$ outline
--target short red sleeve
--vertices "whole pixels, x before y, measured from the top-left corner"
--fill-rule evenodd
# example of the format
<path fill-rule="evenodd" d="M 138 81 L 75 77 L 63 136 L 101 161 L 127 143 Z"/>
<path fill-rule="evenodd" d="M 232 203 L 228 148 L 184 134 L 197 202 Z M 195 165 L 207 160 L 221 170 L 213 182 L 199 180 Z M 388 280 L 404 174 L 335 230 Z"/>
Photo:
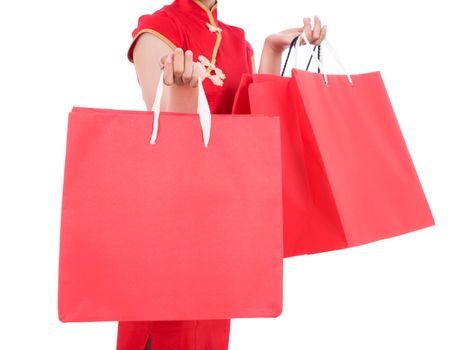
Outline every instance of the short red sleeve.
<path fill-rule="evenodd" d="M 128 60 L 133 63 L 133 52 L 137 39 L 142 33 L 147 32 L 155 35 L 169 45 L 173 50 L 177 47 L 183 47 L 183 36 L 178 26 L 171 16 L 161 9 L 151 14 L 146 14 L 139 17 L 137 26 L 132 33 L 132 40 L 127 53 Z"/>
<path fill-rule="evenodd" d="M 246 40 L 246 41 L 247 61 L 250 73 L 251 72 L 253 72 L 254 60 L 254 52 L 252 47 L 250 43 Z"/>

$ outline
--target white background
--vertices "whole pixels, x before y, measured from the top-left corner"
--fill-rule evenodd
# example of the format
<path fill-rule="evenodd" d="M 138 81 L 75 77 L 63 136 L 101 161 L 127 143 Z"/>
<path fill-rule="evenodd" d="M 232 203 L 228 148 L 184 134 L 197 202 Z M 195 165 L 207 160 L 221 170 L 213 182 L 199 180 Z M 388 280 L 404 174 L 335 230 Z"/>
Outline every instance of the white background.
<path fill-rule="evenodd" d="M 233 319 L 231 325 L 230 350 L 291 349 L 385 349 L 474 349 L 473 226 L 473 114 L 472 102 L 474 95 L 472 12 L 467 9 L 468 1 L 381 1 L 303 0 L 281 1 L 219 0 L 219 18 L 224 22 L 242 27 L 255 50 L 257 66 L 265 35 L 300 25 L 303 17 L 317 14 L 328 27 L 328 37 L 352 74 L 380 70 L 435 218 L 436 226 L 356 248 L 286 259 L 284 274 L 284 310 L 279 318 Z M 1 62 L 0 72 L 0 349 L 115 349 L 117 323 L 113 322 L 81 323 L 61 323 L 57 317 L 57 278 L 61 197 L 68 111 L 74 106 L 145 110 L 133 65 L 125 57 L 139 15 L 157 10 L 165 1 L 49 1 L 2 1 L 0 7 Z M 338 67 L 325 55 L 330 72 L 339 73 Z"/>

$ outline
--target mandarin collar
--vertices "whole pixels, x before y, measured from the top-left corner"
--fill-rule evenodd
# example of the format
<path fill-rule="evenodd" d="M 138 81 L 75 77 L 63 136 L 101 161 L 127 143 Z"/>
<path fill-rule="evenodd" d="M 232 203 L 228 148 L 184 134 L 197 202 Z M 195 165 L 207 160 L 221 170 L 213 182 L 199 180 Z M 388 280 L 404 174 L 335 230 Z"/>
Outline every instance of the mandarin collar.
<path fill-rule="evenodd" d="M 218 20 L 217 13 L 218 0 L 217 0 L 210 10 L 201 0 L 175 0 L 175 3 L 183 10 L 187 12 L 192 12 L 200 17 L 205 20 L 211 19 L 211 17 L 216 21 Z"/>

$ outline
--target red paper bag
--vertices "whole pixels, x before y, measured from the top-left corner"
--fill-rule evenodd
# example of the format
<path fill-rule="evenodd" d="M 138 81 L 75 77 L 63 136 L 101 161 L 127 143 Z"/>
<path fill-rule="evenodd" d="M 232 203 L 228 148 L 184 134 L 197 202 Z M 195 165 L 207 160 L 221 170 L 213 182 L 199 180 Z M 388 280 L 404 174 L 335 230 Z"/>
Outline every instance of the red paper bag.
<path fill-rule="evenodd" d="M 234 102 L 233 113 L 266 113 L 280 115 L 282 146 L 284 257 L 322 252 L 350 247 L 402 234 L 433 225 L 434 221 L 386 92 L 384 86 L 380 97 L 380 83 L 378 94 L 368 90 L 364 99 L 354 102 L 359 109 L 355 115 L 342 112 L 352 96 L 338 90 L 339 86 L 321 93 L 300 83 L 303 72 L 306 80 L 328 78 L 327 74 L 316 74 L 295 69 L 291 78 L 265 74 L 243 75 Z M 336 128 L 343 128 L 342 134 L 331 134 L 332 129 L 323 129 L 324 124 L 317 124 L 319 128 L 311 121 L 321 119 L 334 121 L 346 117 L 353 118 L 349 124 L 344 124 L 344 118 Z M 330 151 L 322 157 L 323 149 L 318 149 L 320 133 L 324 133 Z M 386 105 L 383 111 L 373 110 L 374 100 Z M 336 78 L 340 81 L 346 79 L 346 75 L 330 75 L 328 80 Z M 309 105 L 320 112 L 311 113 L 305 108 Z M 364 114 L 361 126 L 357 121 L 358 113 Z M 325 110 L 324 106 L 330 106 L 336 118 Z M 297 169 L 301 169 L 303 163 L 306 174 L 302 175 Z M 341 188 L 334 188 L 342 181 L 346 181 Z M 325 161 L 331 165 L 329 174 Z M 356 77 L 365 79 L 365 74 Z M 299 134 L 294 133 L 297 127 Z"/>
<path fill-rule="evenodd" d="M 77 321 L 222 319 L 244 317 L 276 317 L 282 312 L 282 226 L 280 133 L 278 116 L 256 115 L 210 115 L 200 81 L 200 114 L 159 113 L 159 102 L 155 104 L 154 112 L 75 107 L 69 113 L 61 218 L 58 305 L 59 319 L 64 322 Z M 162 79 L 157 90 L 162 91 Z M 156 92 L 158 102 L 162 92 Z M 210 118 L 203 117 L 205 109 Z"/>
<path fill-rule="evenodd" d="M 292 104 L 288 99 L 290 78 L 269 74 L 243 74 L 233 103 L 233 113 L 248 113 L 276 115 L 280 115 L 280 126 L 282 161 L 283 218 L 284 258 L 313 252 L 312 247 L 319 244 L 315 226 L 321 222 L 325 222 L 325 211 L 320 215 L 315 209 L 309 187 L 298 120 Z"/>
<path fill-rule="evenodd" d="M 290 86 L 291 99 L 299 119 L 311 192 L 315 203 L 330 208 L 332 228 L 317 233 L 325 242 L 325 250 L 349 247 L 399 235 L 434 225 L 434 220 L 381 76 L 379 71 L 354 75 L 314 73 L 293 68 Z M 332 47 L 325 38 L 328 48 L 344 69 Z"/>

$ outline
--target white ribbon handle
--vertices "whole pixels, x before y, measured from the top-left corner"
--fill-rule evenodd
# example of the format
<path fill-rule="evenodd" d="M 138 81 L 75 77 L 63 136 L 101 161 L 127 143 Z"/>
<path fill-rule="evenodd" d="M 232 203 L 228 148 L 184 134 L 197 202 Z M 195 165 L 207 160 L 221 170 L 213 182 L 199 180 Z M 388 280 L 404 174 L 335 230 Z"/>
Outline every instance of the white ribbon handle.
<path fill-rule="evenodd" d="M 298 55 L 299 47 L 301 46 L 300 42 L 300 38 L 303 38 L 310 51 L 310 53 L 313 57 L 317 63 L 321 71 L 324 75 L 324 79 L 327 86 L 328 84 L 327 74 L 321 61 L 318 58 L 316 53 L 311 48 L 311 44 L 308 39 L 304 30 L 298 38 L 295 47 L 295 68 L 298 64 Z M 325 37 L 321 43 L 324 42 L 336 61 L 342 69 L 347 77 L 350 84 L 353 84 L 352 78 L 347 72 L 342 62 L 339 58 L 335 50 L 326 37 Z"/>
<path fill-rule="evenodd" d="M 211 129 L 211 114 L 209 104 L 203 88 L 201 76 L 199 73 L 198 78 L 198 97 L 197 112 L 199 115 L 200 123 L 204 142 L 204 146 L 207 147 L 209 142 Z M 160 104 L 163 93 L 163 72 L 162 72 L 159 79 L 157 86 L 154 103 L 153 104 L 152 111 L 154 111 L 153 126 L 152 134 L 150 142 L 151 144 L 155 144 L 156 142 L 158 132 L 160 109 Z M 161 69 L 163 70 L 163 66 Z"/>

